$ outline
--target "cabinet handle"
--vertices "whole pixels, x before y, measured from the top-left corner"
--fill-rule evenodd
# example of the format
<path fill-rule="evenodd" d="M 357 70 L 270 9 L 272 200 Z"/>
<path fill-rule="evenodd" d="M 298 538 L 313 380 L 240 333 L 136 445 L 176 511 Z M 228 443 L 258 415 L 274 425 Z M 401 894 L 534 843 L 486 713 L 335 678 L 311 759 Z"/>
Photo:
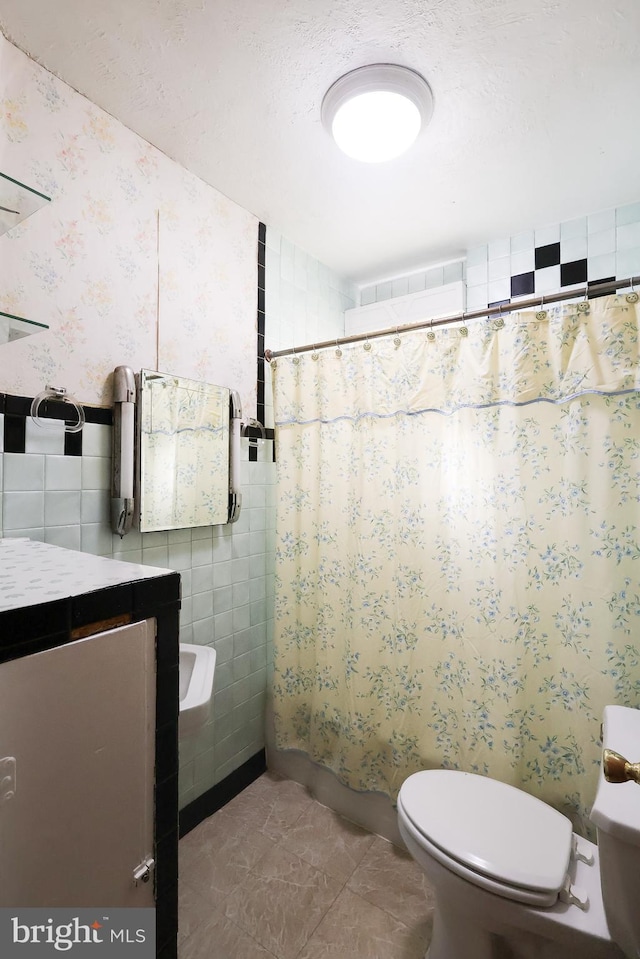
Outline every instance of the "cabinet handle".
<path fill-rule="evenodd" d="M 151 871 L 155 864 L 155 860 L 150 857 L 141 862 L 133 871 L 134 884 L 137 886 L 139 882 L 148 883 L 151 876 Z"/>

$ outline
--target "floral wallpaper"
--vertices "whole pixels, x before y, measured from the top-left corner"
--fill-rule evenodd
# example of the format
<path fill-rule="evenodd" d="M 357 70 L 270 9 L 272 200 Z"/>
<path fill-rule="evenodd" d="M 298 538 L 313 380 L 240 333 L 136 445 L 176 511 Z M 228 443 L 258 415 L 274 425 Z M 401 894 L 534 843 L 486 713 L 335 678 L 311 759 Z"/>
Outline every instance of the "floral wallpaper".
<path fill-rule="evenodd" d="M 492 320 L 437 331 L 409 333 L 342 348 L 278 358 L 273 365 L 279 495 L 277 509 L 274 704 L 277 748 L 301 749 L 354 789 L 380 791 L 394 798 L 407 775 L 422 768 L 450 767 L 485 774 L 528 790 L 571 816 L 578 831 L 587 832 L 600 762 L 600 725 L 605 704 L 640 706 L 640 588 L 638 584 L 640 509 L 640 375 L 637 295 L 630 294 L 511 316 L 501 325 Z"/>
<path fill-rule="evenodd" d="M 0 391 L 33 396 L 47 384 L 64 386 L 85 404 L 111 404 L 111 373 L 116 365 L 151 368 L 239 390 L 245 414 L 255 416 L 256 286 L 257 219 L 190 173 L 27 57 L 0 35 L 0 171 L 51 197 L 51 203 L 0 238 L 0 310 L 50 325 L 49 331 L 3 346 L 0 358 Z"/>

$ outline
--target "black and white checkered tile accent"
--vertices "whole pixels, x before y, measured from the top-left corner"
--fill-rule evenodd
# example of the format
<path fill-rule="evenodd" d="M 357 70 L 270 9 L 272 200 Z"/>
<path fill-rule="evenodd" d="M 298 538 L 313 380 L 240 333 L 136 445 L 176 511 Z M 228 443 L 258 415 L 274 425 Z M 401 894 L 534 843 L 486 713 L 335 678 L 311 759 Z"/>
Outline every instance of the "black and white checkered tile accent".
<path fill-rule="evenodd" d="M 467 251 L 466 264 L 467 309 L 471 311 L 524 298 L 541 297 L 575 289 L 577 297 L 589 287 L 615 279 L 626 279 L 640 274 L 640 203 L 634 203 L 561 223 L 494 240 Z"/>
<path fill-rule="evenodd" d="M 559 241 L 534 248 L 534 269 L 510 277 L 510 296 L 502 300 L 488 303 L 488 306 L 501 305 L 517 298 L 544 294 L 553 285 L 559 292 L 568 287 L 583 286 L 591 287 L 598 284 L 615 280 L 615 276 L 606 276 L 594 278 L 588 278 L 588 261 L 586 257 L 566 262 L 561 262 L 561 245 Z"/>

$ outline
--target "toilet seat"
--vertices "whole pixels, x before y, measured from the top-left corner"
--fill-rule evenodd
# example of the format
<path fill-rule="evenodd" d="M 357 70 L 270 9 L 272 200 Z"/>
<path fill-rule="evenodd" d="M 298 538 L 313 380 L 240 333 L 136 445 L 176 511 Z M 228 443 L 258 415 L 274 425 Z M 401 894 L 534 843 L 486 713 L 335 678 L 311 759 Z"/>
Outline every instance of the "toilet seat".
<path fill-rule="evenodd" d="M 532 905 L 549 907 L 555 903 L 566 879 L 572 847 L 572 826 L 570 820 L 545 803 L 514 787 L 479 775 L 451 770 L 429 770 L 413 774 L 403 784 L 398 799 L 398 809 L 414 839 L 431 855 L 452 871 L 473 883 L 503 897 Z"/>

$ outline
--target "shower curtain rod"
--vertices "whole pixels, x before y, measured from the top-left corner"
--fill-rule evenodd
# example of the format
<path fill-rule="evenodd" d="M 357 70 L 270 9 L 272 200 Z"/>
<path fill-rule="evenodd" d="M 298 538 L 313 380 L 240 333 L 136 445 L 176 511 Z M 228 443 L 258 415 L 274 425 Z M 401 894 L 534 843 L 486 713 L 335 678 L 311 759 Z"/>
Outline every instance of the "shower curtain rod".
<path fill-rule="evenodd" d="M 269 362 L 277 357 L 290 355 L 358 342 L 409 331 L 447 325 L 488 316 L 496 316 L 537 306 L 543 307 L 549 304 L 574 298 L 581 295 L 581 289 L 574 289 L 547 296 L 539 296 L 473 311 L 465 312 L 452 316 L 409 324 L 399 325 L 379 330 L 334 339 L 276 351 L 265 350 L 265 359 Z M 630 287 L 632 292 L 636 285 L 640 286 L 640 276 L 635 276 L 630 278 L 610 281 L 584 286 L 584 298 L 612 293 L 621 288 Z"/>

